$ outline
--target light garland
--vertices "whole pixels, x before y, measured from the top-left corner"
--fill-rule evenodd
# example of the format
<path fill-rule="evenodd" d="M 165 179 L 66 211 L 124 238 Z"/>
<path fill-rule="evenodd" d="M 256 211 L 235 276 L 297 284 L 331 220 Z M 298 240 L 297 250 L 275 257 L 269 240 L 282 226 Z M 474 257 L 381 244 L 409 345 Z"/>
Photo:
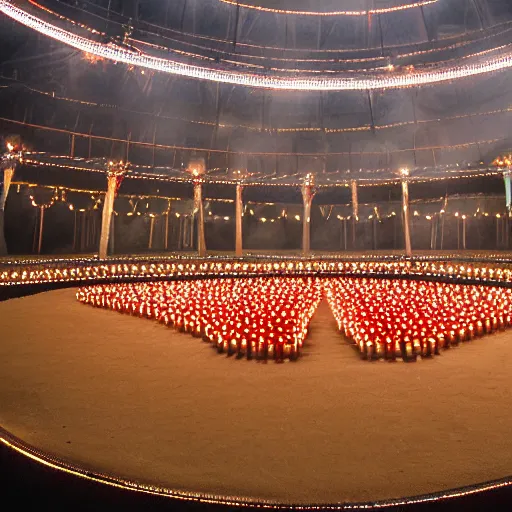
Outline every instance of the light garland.
<path fill-rule="evenodd" d="M 112 475 L 93 471 L 69 463 L 31 446 L 4 430 L 0 428 L 0 443 L 29 459 L 49 468 L 77 477 L 114 488 L 138 492 L 146 495 L 167 497 L 178 501 L 243 508 L 254 508 L 283 511 L 290 509 L 290 505 L 269 501 L 260 501 L 245 497 L 210 495 L 180 490 L 174 490 L 160 486 L 143 484 L 123 478 L 116 477 Z M 426 503 L 430 504 L 451 499 L 464 498 L 480 493 L 493 491 L 511 487 L 512 479 L 508 477 L 502 479 L 453 490 L 427 494 L 408 498 L 401 498 L 369 503 L 349 503 L 302 505 L 296 508 L 305 511 L 318 511 L 319 509 L 333 511 L 349 511 L 408 506 Z"/>
<path fill-rule="evenodd" d="M 238 0 L 218 0 L 224 3 L 234 6 L 274 14 L 305 16 L 356 16 L 377 15 L 391 13 L 409 9 L 422 7 L 437 3 L 438 0 L 421 0 L 413 3 L 405 4 L 389 7 L 369 9 L 370 10 L 356 10 L 334 11 L 293 10 L 279 9 L 259 5 L 242 3 Z"/>
<path fill-rule="evenodd" d="M 295 78 L 275 76 L 267 76 L 195 66 L 180 62 L 154 57 L 150 55 L 137 53 L 113 44 L 104 45 L 74 34 L 42 20 L 5 0 L 0 0 L 0 11 L 24 25 L 74 48 L 96 56 L 130 65 L 138 66 L 163 72 L 195 78 L 246 86 L 288 90 L 369 90 L 417 86 L 474 76 L 486 73 L 512 68 L 512 54 L 491 58 L 487 61 L 439 70 L 393 74 L 389 76 L 365 77 L 323 77 Z"/>
<path fill-rule="evenodd" d="M 459 253 L 447 256 L 445 262 L 438 255 L 426 256 L 412 260 L 399 257 L 370 255 L 351 259 L 344 255 L 337 257 L 328 256 L 299 259 L 285 256 L 250 258 L 239 260 L 228 257 L 210 256 L 203 258 L 191 257 L 175 254 L 166 259 L 159 257 L 134 257 L 116 258 L 109 262 L 98 261 L 97 257 L 59 260 L 31 260 L 16 262 L 0 261 L 0 268 L 5 268 L 0 274 L 0 286 L 15 286 L 27 284 L 76 283 L 84 282 L 140 280 L 168 280 L 196 278 L 283 276 L 317 277 L 322 275 L 355 277 L 378 276 L 399 279 L 426 279 L 430 280 L 447 279 L 471 284 L 478 283 L 487 284 L 512 283 L 512 267 L 507 267 L 512 261 L 500 255 L 487 255 L 490 260 L 481 265 L 477 257 L 462 258 Z M 449 259 L 467 261 L 462 263 Z"/>
<path fill-rule="evenodd" d="M 284 152 L 238 151 L 227 149 L 213 149 L 187 146 L 155 144 L 150 143 L 109 137 L 51 127 L 0 117 L 1 121 L 33 128 L 91 139 L 105 140 L 144 147 L 149 149 L 168 150 L 179 150 L 221 154 L 226 155 L 240 155 L 278 157 L 295 156 L 313 157 L 342 156 L 386 155 L 398 153 L 414 153 L 422 151 L 447 151 L 464 148 L 500 143 L 508 141 L 508 137 L 481 140 L 447 146 L 425 146 L 413 148 L 393 149 L 386 151 L 341 151 L 325 153 Z M 100 169 L 94 169 L 83 167 L 74 167 L 78 170 L 84 170 L 104 172 Z M 236 180 L 217 180 L 218 183 L 236 184 Z M 59 164 L 40 162 L 41 165 L 58 167 Z M 153 174 L 148 174 L 147 179 L 159 179 Z M 170 180 L 180 181 L 187 181 L 182 178 L 170 178 Z M 38 160 L 25 160 L 26 163 L 38 163 Z M 144 165 L 139 165 L 138 168 L 152 168 L 152 166 Z M 77 158 L 76 162 L 85 162 L 84 158 Z M 273 179 L 282 179 L 287 176 L 278 176 Z M 69 155 L 60 157 L 69 159 Z M 454 168 L 460 164 L 454 164 Z M 168 176 L 163 176 L 168 179 Z"/>
<path fill-rule="evenodd" d="M 15 168 L 19 163 L 23 163 L 23 145 L 19 144 L 12 143 L 7 141 L 6 145 L 7 151 L 0 155 L 0 171 L 9 168 Z"/>

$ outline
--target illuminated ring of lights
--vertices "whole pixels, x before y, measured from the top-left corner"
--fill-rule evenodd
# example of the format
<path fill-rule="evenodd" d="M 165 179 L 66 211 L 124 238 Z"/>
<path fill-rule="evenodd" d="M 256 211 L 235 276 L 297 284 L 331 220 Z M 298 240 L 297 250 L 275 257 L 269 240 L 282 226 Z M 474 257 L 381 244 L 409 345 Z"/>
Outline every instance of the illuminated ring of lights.
<path fill-rule="evenodd" d="M 0 443 L 5 447 L 45 467 L 93 482 L 128 491 L 167 498 L 171 500 L 195 502 L 207 505 L 220 505 L 232 507 L 254 507 L 275 510 L 289 510 L 293 505 L 269 501 L 258 500 L 247 497 L 211 495 L 179 490 L 175 490 L 159 486 L 144 484 L 131 480 L 93 471 L 89 468 L 83 468 L 47 453 L 23 441 L 0 426 Z M 381 501 L 361 503 L 347 503 L 299 505 L 300 510 L 369 510 L 376 508 L 404 506 L 423 503 L 430 503 L 465 497 L 494 490 L 507 488 L 512 486 L 512 475 L 503 478 L 460 488 L 434 493 Z"/>
<path fill-rule="evenodd" d="M 5 0 L 0 0 L 0 11 L 22 24 L 56 40 L 82 51 L 105 59 L 186 77 L 252 87 L 289 90 L 370 90 L 418 86 L 473 76 L 506 69 L 512 67 L 512 54 L 492 59 L 486 62 L 443 70 L 424 72 L 416 72 L 404 75 L 370 78 L 339 78 L 335 77 L 315 78 L 294 78 L 263 76 L 196 66 L 143 54 L 139 54 L 111 44 L 105 45 L 71 33 L 42 20 L 13 5 Z"/>
<path fill-rule="evenodd" d="M 235 6 L 274 14 L 293 15 L 318 16 L 354 16 L 377 15 L 389 13 L 406 10 L 412 8 L 417 8 L 437 3 L 439 0 L 421 0 L 410 4 L 406 4 L 390 7 L 356 11 L 307 11 L 280 9 L 258 5 L 241 3 L 237 0 L 220 0 L 221 2 Z"/>

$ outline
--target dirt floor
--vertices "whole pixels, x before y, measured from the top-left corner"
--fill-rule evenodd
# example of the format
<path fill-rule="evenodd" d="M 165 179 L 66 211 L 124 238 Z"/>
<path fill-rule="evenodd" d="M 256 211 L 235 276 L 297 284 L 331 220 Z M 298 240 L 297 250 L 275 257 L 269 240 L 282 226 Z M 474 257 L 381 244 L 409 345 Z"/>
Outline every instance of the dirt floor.
<path fill-rule="evenodd" d="M 60 290 L 0 303 L 0 425 L 28 443 L 89 469 L 175 489 L 292 502 L 324 502 L 377 500 L 438 491 L 512 475 L 512 379 L 511 364 L 512 332 L 497 334 L 449 350 L 434 359 L 414 363 L 364 362 L 336 331 L 333 317 L 324 301 L 314 318 L 304 357 L 298 363 L 266 364 L 220 356 L 209 345 L 153 322 L 79 304 L 72 290 Z"/>

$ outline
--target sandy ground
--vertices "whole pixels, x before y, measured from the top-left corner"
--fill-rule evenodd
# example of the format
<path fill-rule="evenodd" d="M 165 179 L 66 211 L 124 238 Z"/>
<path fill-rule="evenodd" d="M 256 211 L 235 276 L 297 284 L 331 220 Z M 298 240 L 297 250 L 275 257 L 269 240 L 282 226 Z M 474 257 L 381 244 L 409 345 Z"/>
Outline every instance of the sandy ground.
<path fill-rule="evenodd" d="M 291 502 L 327 502 L 378 500 L 443 490 L 512 475 L 512 376 L 510 359 L 512 332 L 493 335 L 450 350 L 436 358 L 411 364 L 361 361 L 357 353 L 338 334 L 325 301 L 314 318 L 304 357 L 298 363 L 266 364 L 219 356 L 208 344 L 150 321 L 76 303 L 73 290 L 60 290 L 0 303 L 0 425 L 25 441 L 82 467 L 171 488 Z"/>

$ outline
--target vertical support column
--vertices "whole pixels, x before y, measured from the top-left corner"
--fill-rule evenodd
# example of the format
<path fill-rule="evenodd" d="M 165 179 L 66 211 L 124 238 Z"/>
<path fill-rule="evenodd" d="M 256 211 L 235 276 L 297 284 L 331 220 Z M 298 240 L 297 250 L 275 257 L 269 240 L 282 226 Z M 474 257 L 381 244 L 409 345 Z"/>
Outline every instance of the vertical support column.
<path fill-rule="evenodd" d="M 467 219 L 466 215 L 462 215 L 462 249 L 465 250 L 466 250 L 466 221 Z"/>
<path fill-rule="evenodd" d="M 305 179 L 302 189 L 303 205 L 303 232 L 302 251 L 305 256 L 309 254 L 310 250 L 310 242 L 311 220 L 311 207 L 314 194 L 313 190 L 314 184 L 314 180 L 312 175 L 308 174 Z"/>
<path fill-rule="evenodd" d="M 107 191 L 105 196 L 102 214 L 102 222 L 100 239 L 99 256 L 100 259 L 104 259 L 107 257 L 111 230 L 112 226 L 112 216 L 115 198 L 119 187 L 125 174 L 127 171 L 129 164 L 121 162 L 117 163 L 109 162 L 107 176 Z"/>
<path fill-rule="evenodd" d="M 356 235 L 356 223 L 358 220 L 358 216 L 359 212 L 357 183 L 354 179 L 351 182 L 352 207 L 352 239 L 353 249 L 355 249 Z"/>
<path fill-rule="evenodd" d="M 7 144 L 8 152 L 4 155 L 0 157 L 0 170 L 3 170 L 3 184 L 0 196 L 0 256 L 7 255 L 7 246 L 5 240 L 4 229 L 5 207 L 11 183 L 14 174 L 16 163 L 22 158 L 22 153 L 15 154 L 13 145 Z"/>
<path fill-rule="evenodd" d="M 505 234 L 504 239 L 505 249 L 509 250 L 509 239 L 510 235 L 509 231 L 510 227 L 509 223 L 512 213 L 512 189 L 511 182 L 512 162 L 510 158 L 507 158 L 506 161 L 507 166 L 507 170 L 503 174 L 505 186 L 506 206 L 506 214 L 504 220 L 504 226 Z"/>
<path fill-rule="evenodd" d="M 12 179 L 14 172 L 14 167 L 8 167 L 3 170 L 3 184 L 2 191 L 0 195 L 0 210 L 4 211 Z"/>
<path fill-rule="evenodd" d="M 75 136 L 74 132 L 71 136 L 70 147 L 70 157 L 73 158 L 74 158 L 75 154 Z"/>
<path fill-rule="evenodd" d="M 197 214 L 197 242 L 198 254 L 201 258 L 206 256 L 206 248 L 204 226 L 204 213 L 202 197 L 202 182 L 199 178 L 194 181 L 194 213 Z"/>
<path fill-rule="evenodd" d="M 503 173 L 504 182 L 505 186 L 506 208 L 508 214 L 510 215 L 512 206 L 512 196 L 511 173 L 511 167 L 507 167 L 509 168 Z"/>
<path fill-rule="evenodd" d="M 243 185 L 239 183 L 236 186 L 236 233 L 235 254 L 238 258 L 243 256 Z"/>
<path fill-rule="evenodd" d="M 38 254 L 40 255 L 41 253 L 43 236 L 44 222 L 44 217 L 45 207 L 40 205 L 39 210 L 40 208 L 39 222 L 38 243 Z"/>
<path fill-rule="evenodd" d="M 404 228 L 405 248 L 406 256 L 411 257 L 412 255 L 412 251 L 410 235 L 409 200 L 409 196 L 408 179 L 409 173 L 408 169 L 401 169 L 402 181 L 402 200 L 403 218 Z"/>
<path fill-rule="evenodd" d="M 149 241 L 148 248 L 150 251 L 153 247 L 153 239 L 154 231 L 155 217 L 152 215 L 150 218 L 150 228 Z"/>
<path fill-rule="evenodd" d="M 100 239 L 99 258 L 104 259 L 107 257 L 111 226 L 111 220 L 113 209 L 115 196 L 116 182 L 116 176 L 109 173 L 107 178 L 108 182 L 106 195 L 105 196 L 102 214 L 102 223 Z"/>

